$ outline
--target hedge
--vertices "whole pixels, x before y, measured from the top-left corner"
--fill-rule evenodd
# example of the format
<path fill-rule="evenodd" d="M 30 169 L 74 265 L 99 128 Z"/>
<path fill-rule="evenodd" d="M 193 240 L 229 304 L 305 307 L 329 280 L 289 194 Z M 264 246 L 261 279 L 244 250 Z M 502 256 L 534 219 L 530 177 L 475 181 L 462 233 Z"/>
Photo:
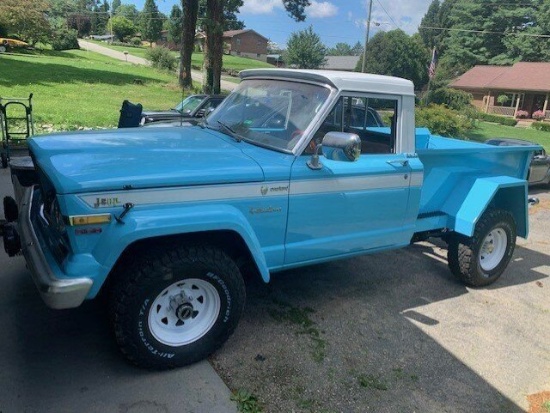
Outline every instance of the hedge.
<path fill-rule="evenodd" d="M 550 132 L 550 123 L 540 122 L 536 122 L 532 123 L 531 127 L 537 130 L 542 131 Z"/>
<path fill-rule="evenodd" d="M 517 119 L 496 115 L 480 112 L 476 112 L 475 117 L 480 120 L 496 123 L 507 126 L 516 126 L 518 122 Z"/>

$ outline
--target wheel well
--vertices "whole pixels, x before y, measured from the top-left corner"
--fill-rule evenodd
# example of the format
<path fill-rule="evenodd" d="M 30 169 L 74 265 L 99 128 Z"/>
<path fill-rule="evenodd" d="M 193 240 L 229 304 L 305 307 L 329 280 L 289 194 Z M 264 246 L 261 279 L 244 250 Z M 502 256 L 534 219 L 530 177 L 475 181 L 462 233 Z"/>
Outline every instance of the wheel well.
<path fill-rule="evenodd" d="M 221 231 L 207 231 L 198 233 L 180 234 L 142 239 L 127 246 L 114 265 L 100 291 L 109 290 L 108 285 L 117 273 L 118 269 L 126 265 L 137 257 L 146 253 L 154 253 L 158 250 L 164 250 L 178 244 L 198 244 L 214 246 L 222 250 L 231 257 L 239 268 L 245 280 L 250 277 L 259 276 L 259 271 L 249 250 L 245 242 L 239 234 L 233 231 L 225 230 Z"/>

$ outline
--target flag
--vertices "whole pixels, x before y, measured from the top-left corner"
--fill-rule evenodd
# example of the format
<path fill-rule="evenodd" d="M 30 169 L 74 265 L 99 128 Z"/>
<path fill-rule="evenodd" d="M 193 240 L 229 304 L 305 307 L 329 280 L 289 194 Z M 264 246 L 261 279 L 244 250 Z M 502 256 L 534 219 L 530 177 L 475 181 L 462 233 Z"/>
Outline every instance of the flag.
<path fill-rule="evenodd" d="M 432 58 L 428 70 L 429 79 L 432 80 L 435 75 L 437 60 L 437 52 L 435 46 L 433 49 Z"/>

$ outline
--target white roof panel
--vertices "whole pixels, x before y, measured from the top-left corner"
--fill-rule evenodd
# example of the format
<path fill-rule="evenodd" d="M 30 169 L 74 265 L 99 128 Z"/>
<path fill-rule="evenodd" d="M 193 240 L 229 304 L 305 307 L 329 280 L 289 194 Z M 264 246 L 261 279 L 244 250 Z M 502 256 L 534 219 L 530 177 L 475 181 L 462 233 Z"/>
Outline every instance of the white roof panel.
<path fill-rule="evenodd" d="M 241 79 L 257 77 L 264 78 L 282 78 L 314 81 L 329 84 L 341 90 L 363 92 L 393 94 L 414 96 L 414 86 L 411 81 L 404 79 L 395 77 L 354 72 L 323 70 L 281 69 L 251 69 L 240 72 Z"/>

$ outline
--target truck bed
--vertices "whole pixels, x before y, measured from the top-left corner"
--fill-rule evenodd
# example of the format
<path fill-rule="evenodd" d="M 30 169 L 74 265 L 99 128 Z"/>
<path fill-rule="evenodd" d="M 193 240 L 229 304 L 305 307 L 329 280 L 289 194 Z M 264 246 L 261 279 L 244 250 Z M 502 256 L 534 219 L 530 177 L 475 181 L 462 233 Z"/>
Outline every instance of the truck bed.
<path fill-rule="evenodd" d="M 424 178 L 420 196 L 418 216 L 420 222 L 424 218 L 430 218 L 430 223 L 418 222 L 421 229 L 430 230 L 430 227 L 445 224 L 452 229 L 457 229 L 457 216 L 466 204 L 469 208 L 477 199 L 482 203 L 490 186 L 498 187 L 512 185 L 525 189 L 525 195 L 518 194 L 517 197 L 523 197 L 520 202 L 527 202 L 526 195 L 527 186 L 526 179 L 532 154 L 539 146 L 519 146 L 499 147 L 476 142 L 452 139 L 430 134 L 429 130 L 420 128 L 416 130 L 416 151 L 424 169 Z M 521 186 L 521 181 L 525 181 L 525 185 Z M 480 194 L 473 193 L 476 189 Z M 474 212 L 479 214 L 484 211 Z"/>

